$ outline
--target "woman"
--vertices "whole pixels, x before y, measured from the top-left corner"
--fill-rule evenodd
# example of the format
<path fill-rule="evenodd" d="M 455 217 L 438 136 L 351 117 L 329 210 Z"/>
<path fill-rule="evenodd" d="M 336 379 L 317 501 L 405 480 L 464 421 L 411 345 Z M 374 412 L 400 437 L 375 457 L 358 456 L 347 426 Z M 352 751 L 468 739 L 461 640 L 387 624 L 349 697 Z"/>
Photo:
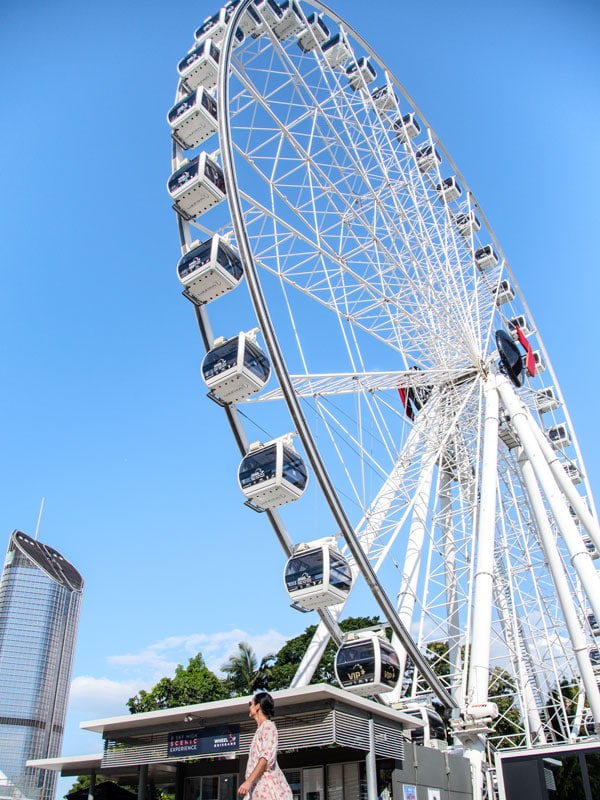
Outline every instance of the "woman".
<path fill-rule="evenodd" d="M 249 714 L 258 726 L 251 744 L 244 782 L 239 786 L 238 795 L 247 796 L 253 800 L 292 800 L 292 792 L 276 760 L 278 744 L 278 736 L 277 729 L 271 718 L 274 713 L 274 702 L 270 694 L 266 692 L 258 692 L 249 703 Z"/>

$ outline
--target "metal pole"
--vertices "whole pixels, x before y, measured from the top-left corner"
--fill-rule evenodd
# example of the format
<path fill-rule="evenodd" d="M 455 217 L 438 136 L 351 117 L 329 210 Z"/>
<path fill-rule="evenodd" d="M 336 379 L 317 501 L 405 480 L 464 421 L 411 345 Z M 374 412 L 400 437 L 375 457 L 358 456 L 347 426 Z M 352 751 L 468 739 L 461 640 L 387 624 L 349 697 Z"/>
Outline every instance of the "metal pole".
<path fill-rule="evenodd" d="M 499 375 L 498 388 L 502 402 L 516 430 L 522 446 L 534 470 L 539 486 L 545 497 L 571 557 L 571 562 L 580 579 L 596 619 L 600 619 L 600 578 L 579 532 L 572 518 L 564 496 L 539 446 L 527 411 L 515 393 L 507 378 Z"/>
<path fill-rule="evenodd" d="M 377 772 L 375 746 L 375 732 L 374 730 L 375 724 L 372 716 L 370 716 L 368 722 L 369 744 L 369 750 L 366 755 L 367 800 L 377 800 Z"/>
<path fill-rule="evenodd" d="M 548 567 L 551 574 L 580 673 L 581 677 L 592 712 L 596 721 L 600 723 L 600 696 L 595 675 L 587 651 L 587 642 L 579 621 L 571 592 L 544 505 L 541 493 L 536 482 L 531 462 L 523 456 L 520 462 L 525 485 L 536 521 L 538 531 Z"/>

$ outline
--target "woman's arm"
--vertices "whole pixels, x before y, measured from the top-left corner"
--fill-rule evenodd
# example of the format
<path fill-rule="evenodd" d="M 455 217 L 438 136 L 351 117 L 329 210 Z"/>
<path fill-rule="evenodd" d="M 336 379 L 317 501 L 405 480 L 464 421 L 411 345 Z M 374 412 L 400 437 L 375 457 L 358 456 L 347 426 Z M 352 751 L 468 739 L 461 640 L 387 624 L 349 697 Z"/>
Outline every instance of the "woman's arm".
<path fill-rule="evenodd" d="M 263 775 L 267 767 L 267 761 L 264 757 L 260 757 L 256 766 L 251 773 L 241 785 L 238 789 L 238 795 L 247 795 L 255 782 Z"/>

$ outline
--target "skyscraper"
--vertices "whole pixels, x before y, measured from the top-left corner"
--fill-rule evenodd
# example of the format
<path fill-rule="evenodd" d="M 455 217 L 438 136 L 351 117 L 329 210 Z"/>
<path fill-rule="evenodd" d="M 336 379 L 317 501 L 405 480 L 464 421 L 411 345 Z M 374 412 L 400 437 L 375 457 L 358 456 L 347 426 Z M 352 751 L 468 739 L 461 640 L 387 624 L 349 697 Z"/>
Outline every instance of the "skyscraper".
<path fill-rule="evenodd" d="M 25 767 L 27 759 L 56 757 L 60 754 L 83 585 L 81 575 L 59 552 L 17 530 L 11 534 L 0 582 L 0 780 L 0 798 L 36 800 L 53 800 L 57 776 L 54 772 Z"/>

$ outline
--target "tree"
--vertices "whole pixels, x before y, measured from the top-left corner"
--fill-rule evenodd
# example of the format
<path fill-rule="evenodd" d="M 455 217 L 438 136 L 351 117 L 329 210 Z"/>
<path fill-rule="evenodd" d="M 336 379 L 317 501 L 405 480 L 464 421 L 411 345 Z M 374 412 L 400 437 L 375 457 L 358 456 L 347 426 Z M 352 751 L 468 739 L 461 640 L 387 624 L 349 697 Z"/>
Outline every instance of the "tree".
<path fill-rule="evenodd" d="M 251 646 L 245 642 L 239 642 L 238 647 L 238 652 L 230 657 L 228 661 L 221 667 L 226 676 L 225 683 L 230 696 L 242 696 L 250 694 L 260 689 L 264 690 L 269 687 L 271 665 L 275 658 L 274 654 L 268 654 L 258 663 L 257 658 Z"/>
<path fill-rule="evenodd" d="M 228 696 L 227 687 L 217 676 L 206 667 L 202 654 L 198 654 L 189 660 L 187 667 L 178 664 L 173 678 L 163 677 L 150 691 L 142 690 L 136 695 L 127 701 L 127 706 L 132 714 L 224 699 Z"/>

